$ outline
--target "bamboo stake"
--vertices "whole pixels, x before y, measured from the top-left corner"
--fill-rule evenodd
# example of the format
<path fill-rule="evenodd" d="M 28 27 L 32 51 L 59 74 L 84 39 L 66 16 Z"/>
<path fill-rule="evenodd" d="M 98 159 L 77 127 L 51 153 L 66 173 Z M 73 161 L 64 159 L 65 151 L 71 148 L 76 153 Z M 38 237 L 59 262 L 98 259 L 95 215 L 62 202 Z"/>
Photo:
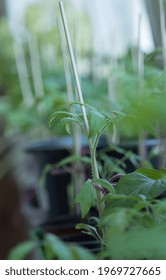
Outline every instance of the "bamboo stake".
<path fill-rule="evenodd" d="M 33 81 L 34 87 L 34 91 L 35 97 L 41 100 L 44 99 L 44 89 L 43 84 L 42 73 L 41 69 L 40 60 L 37 42 L 35 35 L 28 33 L 27 36 L 28 45 L 29 49 L 30 56 L 30 60 L 32 72 Z M 37 105 L 37 112 L 39 116 L 47 114 L 46 113 L 46 108 L 42 103 L 42 107 L 40 103 L 38 104 Z M 43 132 L 42 130 L 38 129 L 40 137 L 45 138 L 45 131 Z"/>
<path fill-rule="evenodd" d="M 162 47 L 163 63 L 163 67 L 165 71 L 166 69 L 166 39 L 165 24 L 165 18 L 164 7 L 163 0 L 159 0 L 160 17 L 160 23 L 161 31 Z"/>
<path fill-rule="evenodd" d="M 37 40 L 36 40 L 35 36 L 29 33 L 27 37 L 28 41 L 29 50 L 30 54 L 30 58 L 32 71 L 34 87 L 35 89 L 35 93 L 36 97 L 42 99 L 44 96 L 43 82 L 42 78 L 42 74 L 40 62 L 39 53 L 37 44 Z"/>
<path fill-rule="evenodd" d="M 72 83 L 71 79 L 70 70 L 67 58 L 67 54 L 65 46 L 64 41 L 62 34 L 61 26 L 59 21 L 57 21 L 57 23 L 59 34 L 61 48 L 62 54 L 63 62 L 65 73 L 66 82 L 67 88 L 67 92 L 68 100 L 69 104 L 75 101 L 72 87 Z M 74 174 L 72 176 L 74 187 L 74 198 L 76 195 L 80 190 L 83 183 L 82 165 L 78 163 L 74 163 L 73 166 L 74 170 L 78 169 L 78 172 L 74 172 Z M 74 155 L 79 156 L 81 155 L 81 137 L 79 129 L 77 125 L 75 124 L 72 125 L 73 139 L 73 151 Z M 76 209 L 74 209 L 77 215 L 80 215 L 80 209 L 77 204 Z M 70 111 L 73 113 L 75 113 L 75 111 L 73 107 L 70 107 Z"/>
<path fill-rule="evenodd" d="M 30 107 L 34 104 L 34 98 L 32 93 L 30 84 L 28 74 L 27 66 L 26 62 L 23 48 L 21 43 L 18 43 L 14 42 L 13 46 L 14 50 L 16 65 L 19 79 L 21 88 L 22 95 L 24 103 Z"/>
<path fill-rule="evenodd" d="M 63 24 L 67 42 L 70 56 L 71 61 L 74 75 L 75 80 L 77 89 L 78 97 L 79 100 L 82 105 L 81 104 L 82 113 L 84 121 L 86 132 L 88 136 L 89 133 L 89 127 L 88 120 L 86 114 L 86 110 L 84 104 L 83 97 L 80 84 L 78 73 L 72 47 L 70 36 L 67 23 L 63 5 L 63 3 L 61 0 L 59 3 L 61 14 Z M 89 145 L 91 153 L 91 154 L 92 169 L 93 179 L 98 178 L 99 178 L 99 174 L 97 165 L 96 156 L 96 151 L 93 146 L 91 139 L 89 139 Z M 96 190 L 97 198 L 98 209 L 99 211 L 99 216 L 101 217 L 103 210 L 103 204 L 100 203 L 101 197 L 102 197 L 100 192 L 97 188 Z"/>
<path fill-rule="evenodd" d="M 142 16 L 140 13 L 138 20 L 138 94 L 137 98 L 138 102 L 138 107 L 140 104 L 141 100 L 141 92 L 144 86 L 144 55 L 141 49 L 141 38 Z M 145 144 L 146 138 L 146 133 L 145 131 L 141 131 L 139 135 L 139 138 L 138 149 L 140 157 L 144 160 L 146 160 L 147 155 L 146 142 Z M 144 165 L 141 161 L 141 166 L 144 167 Z"/>
<path fill-rule="evenodd" d="M 64 45 L 64 40 L 62 34 L 62 30 L 59 20 L 57 20 L 57 24 L 59 35 L 60 42 L 62 55 L 64 69 L 66 82 L 67 90 L 67 95 L 69 104 L 70 106 L 70 103 L 74 102 L 74 98 L 72 86 L 72 82 L 71 78 L 69 65 L 67 60 L 65 44 Z"/>
<path fill-rule="evenodd" d="M 164 3 L 163 0 L 159 0 L 160 19 L 161 36 L 162 42 L 162 48 L 163 64 L 163 68 L 165 72 L 166 70 L 166 38 L 165 21 Z M 166 155 L 165 157 L 166 143 L 165 136 L 163 136 L 161 128 L 159 126 L 159 167 L 161 168 L 165 167 Z M 164 85 L 164 91 L 166 87 L 166 82 Z"/>
<path fill-rule="evenodd" d="M 140 13 L 138 20 L 138 106 L 140 103 L 140 97 L 141 91 L 144 85 L 144 55 L 141 49 L 141 30 L 142 20 L 142 16 Z"/>
<path fill-rule="evenodd" d="M 110 58 L 109 63 L 109 70 L 108 85 L 108 97 L 109 101 L 114 102 L 116 101 L 115 90 L 115 76 L 113 72 L 113 71 L 115 68 L 116 66 L 117 68 L 117 59 L 115 58 Z"/>
<path fill-rule="evenodd" d="M 75 170 L 78 170 L 78 174 L 75 174 L 73 179 L 76 187 L 75 190 L 75 195 L 79 193 L 83 184 L 85 180 L 85 173 L 83 168 L 83 164 L 81 162 L 77 162 L 73 164 Z M 80 156 L 81 156 L 81 147 L 82 149 L 81 142 L 81 132 L 78 126 L 74 122 L 73 127 L 73 136 L 75 145 L 74 146 L 74 151 L 75 155 Z M 77 50 L 79 49 L 78 46 L 78 17 L 76 21 L 73 21 L 73 33 L 74 49 L 74 53 L 75 55 L 78 72 L 79 74 L 79 67 L 78 63 L 80 56 L 80 52 Z M 75 85 L 74 95 L 74 99 L 77 100 L 77 88 Z M 80 214 L 80 209 L 79 205 L 76 205 L 76 213 L 79 214 Z M 77 25 L 76 23 L 77 21 Z"/>
<path fill-rule="evenodd" d="M 113 71 L 116 67 L 117 69 L 117 58 L 111 58 L 110 56 L 109 64 L 109 68 L 108 85 L 108 100 L 112 107 L 112 104 L 116 103 L 115 85 L 116 81 L 115 75 Z M 120 141 L 120 137 L 118 129 L 115 125 L 113 128 L 113 133 L 111 139 L 108 139 L 110 144 L 118 144 Z"/>
<path fill-rule="evenodd" d="M 77 90 L 79 101 L 82 105 L 81 104 L 82 113 L 84 121 L 87 134 L 89 134 L 89 126 L 86 114 L 86 110 L 84 104 L 83 106 L 84 102 L 81 88 L 78 74 L 76 64 L 72 47 L 70 36 L 67 23 L 65 14 L 64 10 L 63 3 L 61 0 L 59 3 L 62 19 L 65 33 L 68 46 L 69 50 L 70 57 L 75 79 Z"/>

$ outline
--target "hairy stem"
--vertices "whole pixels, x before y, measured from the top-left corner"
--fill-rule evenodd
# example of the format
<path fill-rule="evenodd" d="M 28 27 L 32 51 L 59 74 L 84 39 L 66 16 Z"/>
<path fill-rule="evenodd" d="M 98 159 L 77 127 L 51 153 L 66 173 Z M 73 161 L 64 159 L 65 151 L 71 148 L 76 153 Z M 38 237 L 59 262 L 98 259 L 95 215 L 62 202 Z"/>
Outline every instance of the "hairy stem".
<path fill-rule="evenodd" d="M 97 161 L 96 158 L 96 147 L 94 147 L 91 140 L 89 140 L 90 151 L 91 155 L 91 160 L 92 174 L 92 178 L 93 180 L 101 178 L 99 176 Z M 97 201 L 97 205 L 99 213 L 100 218 L 101 217 L 103 210 L 103 206 L 100 201 L 101 201 L 102 195 L 100 190 L 98 189 L 96 189 Z"/>

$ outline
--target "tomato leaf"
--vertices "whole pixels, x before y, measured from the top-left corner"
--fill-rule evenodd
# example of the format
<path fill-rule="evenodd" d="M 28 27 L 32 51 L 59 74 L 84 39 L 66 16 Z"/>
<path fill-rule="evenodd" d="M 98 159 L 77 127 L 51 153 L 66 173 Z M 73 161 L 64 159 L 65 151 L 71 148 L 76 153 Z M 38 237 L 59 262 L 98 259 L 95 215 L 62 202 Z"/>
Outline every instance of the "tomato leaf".
<path fill-rule="evenodd" d="M 30 241 L 26 241 L 13 248 L 10 253 L 8 257 L 9 260 L 22 260 L 26 258 L 37 246 L 37 243 L 33 241 L 29 240 Z"/>
<path fill-rule="evenodd" d="M 96 199 L 96 192 L 93 185 L 91 180 L 87 180 L 83 185 L 80 191 L 80 192 L 76 197 L 75 202 L 80 204 L 80 205 L 82 216 L 83 217 L 87 214 L 92 206 L 95 205 Z"/>
<path fill-rule="evenodd" d="M 112 186 L 113 185 L 106 180 L 104 179 L 95 179 L 94 182 L 95 183 L 100 185 L 104 188 L 109 191 L 110 194 L 114 195 L 115 193 L 115 188 Z"/>
<path fill-rule="evenodd" d="M 159 178 L 159 174 L 155 172 L 153 175 L 151 174 L 152 179 L 142 174 L 137 172 L 133 172 L 122 177 L 119 181 L 116 186 L 116 190 L 117 194 L 134 195 L 140 195 L 138 194 L 144 195 L 151 199 L 155 198 L 161 194 L 162 192 L 166 190 L 166 179 L 158 179 Z M 158 178 L 157 179 L 153 179 L 156 178 Z"/>

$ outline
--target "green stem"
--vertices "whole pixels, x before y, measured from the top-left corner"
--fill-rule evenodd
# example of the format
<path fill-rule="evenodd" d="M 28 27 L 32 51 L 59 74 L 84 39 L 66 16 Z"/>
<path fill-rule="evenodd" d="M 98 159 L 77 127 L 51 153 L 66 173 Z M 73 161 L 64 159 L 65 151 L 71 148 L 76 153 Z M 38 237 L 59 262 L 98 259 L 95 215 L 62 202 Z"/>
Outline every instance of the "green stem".
<path fill-rule="evenodd" d="M 93 146 L 91 139 L 89 141 L 90 152 L 91 154 L 91 159 L 92 175 L 92 180 L 99 179 L 99 175 L 97 163 L 96 156 L 96 147 Z M 102 195 L 101 190 L 96 188 L 95 190 L 96 190 L 97 203 L 97 207 L 99 214 L 99 218 L 101 218 L 104 209 L 104 205 L 105 204 L 101 203 Z M 101 231 L 102 239 L 103 240 L 105 240 L 106 230 L 104 227 Z M 102 242 L 101 242 L 101 249 L 102 251 L 104 247 L 104 243 Z"/>
<path fill-rule="evenodd" d="M 99 176 L 99 175 L 97 163 L 96 156 L 96 147 L 94 147 L 91 140 L 89 140 L 89 144 L 91 156 L 92 173 L 92 178 L 93 180 L 101 178 Z M 101 203 L 102 195 L 100 190 L 98 189 L 96 189 L 97 201 L 97 205 L 99 213 L 99 217 L 101 217 L 103 210 L 103 205 Z"/>

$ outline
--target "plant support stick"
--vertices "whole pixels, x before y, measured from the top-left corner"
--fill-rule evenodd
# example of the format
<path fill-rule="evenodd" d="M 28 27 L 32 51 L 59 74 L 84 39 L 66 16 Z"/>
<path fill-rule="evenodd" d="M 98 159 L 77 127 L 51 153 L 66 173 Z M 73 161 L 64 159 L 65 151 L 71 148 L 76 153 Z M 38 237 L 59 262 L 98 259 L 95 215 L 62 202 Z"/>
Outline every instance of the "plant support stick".
<path fill-rule="evenodd" d="M 75 80 L 77 89 L 78 97 L 79 101 L 82 105 L 81 104 L 82 113 L 85 125 L 86 133 L 88 137 L 89 134 L 89 126 L 87 118 L 85 106 L 83 105 L 84 103 L 83 97 L 82 93 L 79 79 L 76 65 L 72 47 L 70 36 L 66 19 L 64 9 L 63 4 L 64 3 L 60 2 L 59 3 L 63 24 L 65 33 L 68 46 L 69 50 L 70 57 L 74 75 Z M 93 147 L 91 139 L 90 138 L 89 142 L 90 149 L 91 151 L 92 169 L 93 179 L 99 178 L 99 175 L 97 165 L 96 157 L 95 153 L 96 149 Z M 99 190 L 96 190 L 97 196 L 97 200 L 99 213 L 100 217 L 102 213 L 102 206 L 100 202 L 101 198 L 101 194 Z"/>
<path fill-rule="evenodd" d="M 165 24 L 165 18 L 164 5 L 163 0 L 159 0 L 160 16 L 160 22 L 161 32 L 162 46 L 163 62 L 163 67 L 165 71 L 166 69 L 166 39 Z"/>
<path fill-rule="evenodd" d="M 70 57 L 72 66 L 75 79 L 77 90 L 79 101 L 82 104 L 84 103 L 82 93 L 80 84 L 78 74 L 76 65 L 73 51 L 71 41 L 69 32 L 67 23 L 66 18 L 62 1 L 59 2 L 62 19 L 65 33 L 68 46 L 69 50 Z M 84 121 L 87 134 L 89 133 L 89 127 L 87 118 L 86 113 L 85 107 L 84 105 L 81 105 L 82 113 Z"/>
<path fill-rule="evenodd" d="M 59 33 L 60 42 L 62 54 L 64 68 L 66 81 L 67 91 L 67 93 L 69 105 L 73 102 L 75 101 L 74 98 L 72 86 L 72 82 L 70 72 L 69 64 L 67 58 L 67 53 L 66 48 L 64 42 L 61 25 L 59 21 L 57 21 L 57 25 Z M 73 189 L 72 201 L 74 200 L 73 199 L 80 190 L 82 185 L 83 185 L 83 179 L 82 164 L 78 162 L 74 163 L 73 162 L 73 167 L 74 171 L 72 174 L 72 179 L 74 190 Z M 80 133 L 79 128 L 74 122 L 72 126 L 73 142 L 73 154 L 77 157 L 81 156 L 81 137 Z M 78 216 L 80 213 L 80 209 L 77 204 L 75 209 L 74 207 L 74 210 Z M 70 107 L 70 111 L 71 113 L 75 113 L 74 107 Z M 70 210 L 73 211 L 73 209 Z"/>
<path fill-rule="evenodd" d="M 17 70 L 21 88 L 24 104 L 30 107 L 34 104 L 34 100 L 30 85 L 29 79 L 28 76 L 28 72 L 25 57 L 23 48 L 21 43 L 18 43 L 14 42 L 14 45 L 13 43 L 15 57 Z"/>
<path fill-rule="evenodd" d="M 137 95 L 138 105 L 139 107 L 141 100 L 141 92 L 143 88 L 144 84 L 144 55 L 142 50 L 141 49 L 141 33 L 142 19 L 142 15 L 140 14 L 138 18 L 138 71 L 138 91 Z M 138 145 L 139 155 L 142 158 L 140 159 L 146 160 L 146 153 L 147 155 L 146 146 L 146 135 L 145 131 L 140 131 L 139 136 L 138 142 L 139 141 Z M 141 166 L 144 167 L 143 161 L 142 163 L 141 161 Z"/>
<path fill-rule="evenodd" d="M 164 4 L 163 0 L 159 0 L 160 18 L 161 37 L 162 43 L 162 52 L 163 66 L 163 70 L 166 71 L 166 38 L 165 21 L 165 15 Z M 159 168 L 163 168 L 165 167 L 166 159 L 165 152 L 166 146 L 166 142 L 165 135 L 163 135 L 163 132 L 160 126 L 158 127 L 159 133 Z M 165 82 L 163 90 L 165 90 L 166 86 L 166 84 Z"/>
<path fill-rule="evenodd" d="M 33 78 L 34 86 L 35 90 L 35 94 L 37 98 L 41 98 L 41 100 L 44 96 L 44 93 L 42 77 L 41 70 L 39 54 L 38 50 L 37 41 L 34 35 L 33 35 L 29 33 L 27 37 L 28 41 L 30 56 L 31 65 Z"/>
<path fill-rule="evenodd" d="M 144 73 L 144 55 L 142 50 L 141 49 L 141 33 L 142 19 L 142 15 L 140 14 L 138 18 L 138 105 L 140 105 L 141 90 L 142 90 L 144 82 L 144 77 L 143 79 Z"/>

